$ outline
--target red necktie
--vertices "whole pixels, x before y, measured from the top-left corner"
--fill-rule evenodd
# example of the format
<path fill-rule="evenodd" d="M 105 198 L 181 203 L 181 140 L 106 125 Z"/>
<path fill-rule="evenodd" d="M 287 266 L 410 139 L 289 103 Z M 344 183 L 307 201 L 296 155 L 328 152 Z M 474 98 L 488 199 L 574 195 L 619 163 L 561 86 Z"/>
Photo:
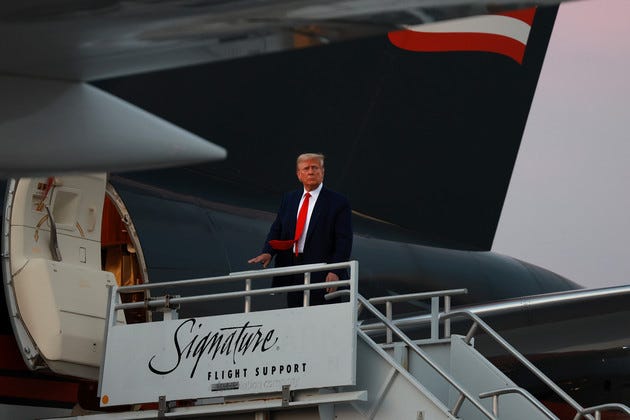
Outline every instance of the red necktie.
<path fill-rule="evenodd" d="M 298 214 L 296 225 L 296 229 L 294 238 L 295 246 L 295 251 L 296 257 L 298 254 L 298 245 L 297 243 L 301 236 L 303 232 L 306 221 L 309 204 L 310 193 L 307 192 L 304 197 L 305 197 L 301 207 Z"/>
<path fill-rule="evenodd" d="M 295 243 L 295 254 L 298 255 L 298 248 L 297 243 L 301 236 L 305 227 L 309 204 L 310 193 L 307 192 L 304 196 L 304 200 L 300 209 L 297 217 L 295 235 L 293 240 L 270 240 L 269 243 L 273 249 L 278 250 L 289 250 Z"/>

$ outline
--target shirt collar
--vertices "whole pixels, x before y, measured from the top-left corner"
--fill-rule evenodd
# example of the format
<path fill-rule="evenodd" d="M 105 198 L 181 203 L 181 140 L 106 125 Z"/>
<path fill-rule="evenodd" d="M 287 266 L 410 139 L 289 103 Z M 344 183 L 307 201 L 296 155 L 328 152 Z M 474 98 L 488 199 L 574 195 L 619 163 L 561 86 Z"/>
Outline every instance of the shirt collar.
<path fill-rule="evenodd" d="M 312 198 L 315 199 L 317 198 L 323 187 L 323 181 L 317 188 L 309 192 Z M 302 196 L 302 199 L 307 191 L 304 188 Z"/>

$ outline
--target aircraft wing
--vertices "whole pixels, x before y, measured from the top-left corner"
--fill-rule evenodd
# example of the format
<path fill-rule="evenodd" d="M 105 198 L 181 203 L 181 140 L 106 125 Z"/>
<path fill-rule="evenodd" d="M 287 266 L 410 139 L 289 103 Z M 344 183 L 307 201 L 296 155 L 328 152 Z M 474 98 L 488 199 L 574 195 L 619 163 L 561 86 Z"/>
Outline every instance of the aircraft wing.
<path fill-rule="evenodd" d="M 0 177 L 29 176 L 64 172 L 117 171 L 175 166 L 225 159 L 227 152 L 223 148 L 83 83 L 94 80 L 173 68 L 310 46 L 386 33 L 405 26 L 532 5 L 516 0 L 483 1 L 459 0 L 350 0 L 341 2 L 326 0 L 225 1 L 207 0 L 170 1 L 59 0 L 55 1 L 30 0 L 21 2 L 3 2 L 0 6 L 0 86 L 3 92 L 0 102 Z M 559 3 L 559 0 L 544 0 L 535 4 Z"/>
<path fill-rule="evenodd" d="M 160 1 L 122 1 L 106 0 L 76 1 L 62 0 L 52 1 L 31 0 L 20 2 L 4 2 L 0 7 L 0 53 L 3 59 L 0 65 L 0 73 L 42 78 L 87 81 L 266 53 L 381 34 L 405 26 L 536 5 L 557 4 L 560 0 L 525 1 L 511 0 L 482 1 L 476 0 L 353 0 L 342 1 L 320 0 L 217 1 L 213 0 Z"/>

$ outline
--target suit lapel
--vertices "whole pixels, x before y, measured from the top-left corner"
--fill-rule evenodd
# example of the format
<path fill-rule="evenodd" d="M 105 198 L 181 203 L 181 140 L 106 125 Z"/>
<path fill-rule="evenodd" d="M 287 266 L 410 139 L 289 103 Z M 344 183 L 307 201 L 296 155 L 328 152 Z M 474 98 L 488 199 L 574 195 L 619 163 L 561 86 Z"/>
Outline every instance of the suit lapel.
<path fill-rule="evenodd" d="M 289 201 L 287 210 L 288 212 L 289 220 L 291 221 L 290 226 L 291 230 L 289 238 L 292 239 L 294 238 L 296 228 L 298 207 L 302 196 L 303 190 L 295 191 Z"/>

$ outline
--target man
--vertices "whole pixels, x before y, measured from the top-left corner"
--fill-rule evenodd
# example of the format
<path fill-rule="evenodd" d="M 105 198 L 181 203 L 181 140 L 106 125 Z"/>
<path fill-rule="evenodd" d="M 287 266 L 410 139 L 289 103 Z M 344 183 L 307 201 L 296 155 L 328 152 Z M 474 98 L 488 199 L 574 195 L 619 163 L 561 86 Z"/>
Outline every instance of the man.
<path fill-rule="evenodd" d="M 260 263 L 266 268 L 273 257 L 276 257 L 275 267 L 282 267 L 302 264 L 343 262 L 349 260 L 352 246 L 351 208 L 347 198 L 323 186 L 324 170 L 324 158 L 322 154 L 307 153 L 298 156 L 296 174 L 303 188 L 284 195 L 276 218 L 271 227 L 261 254 L 249 260 L 248 263 Z M 345 269 L 326 272 L 314 272 L 311 276 L 311 283 L 336 281 L 346 276 Z M 325 293 L 336 291 L 336 287 L 330 287 L 325 289 L 311 290 L 310 305 L 316 305 L 327 303 L 324 298 Z M 274 287 L 291 285 L 303 283 L 303 275 L 275 277 L 273 283 Z M 303 306 L 303 292 L 291 292 L 287 294 L 288 307 Z"/>

